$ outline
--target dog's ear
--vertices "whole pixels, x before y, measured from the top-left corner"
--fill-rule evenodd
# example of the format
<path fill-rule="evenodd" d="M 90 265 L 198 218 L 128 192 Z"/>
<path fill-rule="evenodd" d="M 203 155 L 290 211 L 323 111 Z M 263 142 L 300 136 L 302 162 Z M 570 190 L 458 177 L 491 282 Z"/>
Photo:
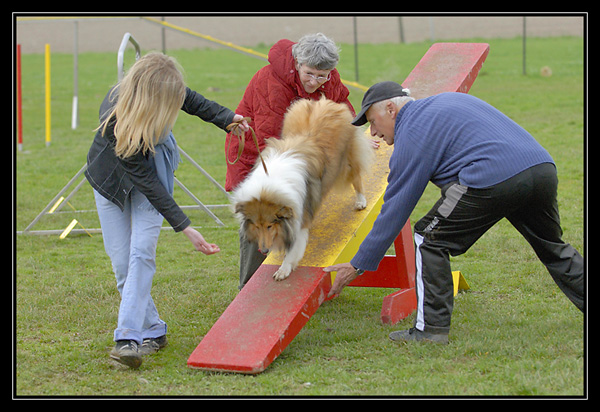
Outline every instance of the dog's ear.
<path fill-rule="evenodd" d="M 238 214 L 245 215 L 246 209 L 246 203 L 248 202 L 240 202 L 236 204 L 234 209 L 236 214 Z"/>
<path fill-rule="evenodd" d="M 276 214 L 277 219 L 289 219 L 293 217 L 294 215 L 293 209 L 287 206 L 283 206 Z"/>

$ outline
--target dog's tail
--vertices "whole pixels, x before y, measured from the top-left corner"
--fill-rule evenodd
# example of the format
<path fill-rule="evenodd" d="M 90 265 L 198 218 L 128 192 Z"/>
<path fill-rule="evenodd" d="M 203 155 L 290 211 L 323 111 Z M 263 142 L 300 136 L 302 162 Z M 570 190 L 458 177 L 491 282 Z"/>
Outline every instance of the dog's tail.
<path fill-rule="evenodd" d="M 354 138 L 349 142 L 349 146 L 350 154 L 349 152 L 350 166 L 354 169 L 354 173 L 364 176 L 371 168 L 375 159 L 375 152 L 370 142 L 368 137 L 366 137 L 362 129 L 354 126 L 356 128 Z"/>

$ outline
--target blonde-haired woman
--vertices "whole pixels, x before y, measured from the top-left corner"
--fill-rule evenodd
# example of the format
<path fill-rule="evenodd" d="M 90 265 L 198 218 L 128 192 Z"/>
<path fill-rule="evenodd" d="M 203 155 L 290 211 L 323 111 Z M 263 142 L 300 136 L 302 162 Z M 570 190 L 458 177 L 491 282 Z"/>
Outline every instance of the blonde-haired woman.
<path fill-rule="evenodd" d="M 93 188 L 102 229 L 105 249 L 111 260 L 121 298 L 117 327 L 114 333 L 115 346 L 111 353 L 112 358 L 135 369 L 141 365 L 143 355 L 155 352 L 166 345 L 166 324 L 160 318 L 150 294 L 155 267 L 156 248 L 163 218 L 178 232 L 182 231 L 198 251 L 208 255 L 219 252 L 218 245 L 207 243 L 202 235 L 190 226 L 190 220 L 172 198 L 174 172 L 180 160 L 176 142 L 171 131 L 180 109 L 224 130 L 229 123 L 243 120 L 241 116 L 189 89 L 185 85 L 181 71 L 174 59 L 159 53 L 151 53 L 137 60 L 120 83 L 109 91 L 100 107 L 100 123 L 88 154 L 86 176 Z M 247 123 L 242 123 L 242 129 L 247 130 Z"/>

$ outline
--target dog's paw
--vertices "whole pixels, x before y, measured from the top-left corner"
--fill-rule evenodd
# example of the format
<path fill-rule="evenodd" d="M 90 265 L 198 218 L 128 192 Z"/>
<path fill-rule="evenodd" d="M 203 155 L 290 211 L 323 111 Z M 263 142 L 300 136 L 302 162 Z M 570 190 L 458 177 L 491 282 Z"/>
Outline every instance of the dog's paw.
<path fill-rule="evenodd" d="M 367 201 L 364 195 L 362 194 L 357 194 L 356 199 L 355 206 L 354 206 L 356 210 L 361 210 L 365 209 L 367 205 Z"/>
<path fill-rule="evenodd" d="M 273 274 L 273 278 L 278 281 L 284 280 L 285 279 L 289 276 L 291 272 L 291 268 L 285 267 L 283 265 Z"/>

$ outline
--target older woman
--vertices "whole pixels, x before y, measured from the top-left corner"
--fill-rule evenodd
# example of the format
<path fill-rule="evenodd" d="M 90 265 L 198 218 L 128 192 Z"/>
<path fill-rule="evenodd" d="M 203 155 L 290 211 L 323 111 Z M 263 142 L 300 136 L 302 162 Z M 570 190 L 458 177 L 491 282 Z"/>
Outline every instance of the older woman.
<path fill-rule="evenodd" d="M 258 71 L 251 80 L 235 113 L 252 118 L 250 125 L 255 130 L 260 151 L 265 147 L 265 139 L 272 137 L 279 138 L 284 115 L 290 104 L 299 99 L 319 99 L 323 96 L 338 103 L 346 103 L 353 113 L 356 113 L 348 99 L 349 91 L 342 83 L 338 72 L 335 68 L 339 60 L 339 50 L 333 41 L 321 33 L 305 35 L 297 43 L 284 39 L 277 42 L 270 50 L 268 58 L 269 64 Z M 226 155 L 228 160 L 226 180 L 226 189 L 230 191 L 243 181 L 252 168 L 258 156 L 258 150 L 251 137 L 251 133 L 246 132 L 244 149 L 238 159 L 239 138 L 231 133 L 226 136 Z M 258 246 L 240 238 L 240 290 L 266 258 L 258 251 Z"/>

